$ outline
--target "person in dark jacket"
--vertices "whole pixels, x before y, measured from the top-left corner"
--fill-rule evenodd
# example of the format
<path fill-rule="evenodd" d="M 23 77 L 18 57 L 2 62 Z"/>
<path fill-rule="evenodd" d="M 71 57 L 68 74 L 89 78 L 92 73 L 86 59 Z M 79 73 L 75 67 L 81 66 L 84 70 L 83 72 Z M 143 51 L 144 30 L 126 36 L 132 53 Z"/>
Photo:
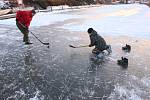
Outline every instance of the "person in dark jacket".
<path fill-rule="evenodd" d="M 33 44 L 29 42 L 29 36 L 28 38 L 29 30 L 28 29 L 30 25 L 30 23 L 32 19 L 32 18 L 35 14 L 36 13 L 35 10 L 32 10 L 28 11 L 17 11 L 16 18 L 16 24 L 18 28 L 23 34 L 23 42 L 25 42 L 25 44 Z"/>
<path fill-rule="evenodd" d="M 93 28 L 89 28 L 87 31 L 90 37 L 90 39 L 91 43 L 90 43 L 89 47 L 95 46 L 95 47 L 92 51 L 92 53 L 97 54 L 97 55 L 105 50 L 107 50 L 110 55 L 111 51 L 111 46 L 106 44 L 106 42 L 103 37 L 102 37 L 99 35 L 97 33 Z"/>

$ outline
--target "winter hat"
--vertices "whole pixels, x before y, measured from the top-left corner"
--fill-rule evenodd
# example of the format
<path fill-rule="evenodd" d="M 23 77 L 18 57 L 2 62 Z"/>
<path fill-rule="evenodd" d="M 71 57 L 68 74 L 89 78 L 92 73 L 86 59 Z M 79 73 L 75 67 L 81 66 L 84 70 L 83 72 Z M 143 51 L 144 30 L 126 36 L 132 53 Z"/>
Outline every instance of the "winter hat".
<path fill-rule="evenodd" d="M 89 33 L 91 33 L 93 30 L 93 28 L 90 28 L 86 31 Z"/>

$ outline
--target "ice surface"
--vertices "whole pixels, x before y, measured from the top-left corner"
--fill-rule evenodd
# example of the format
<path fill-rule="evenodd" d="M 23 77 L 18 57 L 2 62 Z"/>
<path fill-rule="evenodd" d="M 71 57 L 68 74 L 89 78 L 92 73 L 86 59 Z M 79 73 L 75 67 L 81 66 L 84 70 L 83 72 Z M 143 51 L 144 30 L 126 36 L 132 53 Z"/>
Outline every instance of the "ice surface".
<path fill-rule="evenodd" d="M 109 100 L 116 100 L 116 98 L 120 99 L 121 100 L 126 100 L 124 99 L 129 100 L 143 100 L 139 97 L 141 96 L 138 96 L 135 92 L 135 90 L 128 90 L 127 87 L 117 86 L 116 85 L 114 92 L 115 90 L 115 93 L 110 95 Z"/>
<path fill-rule="evenodd" d="M 50 48 L 45 47 L 30 34 L 30 40 L 35 44 L 27 46 L 22 41 L 22 35 L 15 25 L 15 19 L 0 20 L 0 81 L 0 100 L 10 99 L 17 100 L 23 99 L 26 100 L 93 100 L 150 100 L 150 69 L 149 65 L 150 53 L 147 53 L 150 49 L 149 21 L 150 11 L 147 6 L 140 4 L 136 4 L 132 5 L 128 4 L 129 5 L 107 5 L 99 7 L 87 8 L 75 10 L 51 12 L 41 12 L 34 16 L 31 26 L 32 31 L 44 42 L 50 42 Z M 70 48 L 68 44 L 78 45 L 90 43 L 88 34 L 85 31 L 90 27 L 94 28 L 112 45 L 112 54 L 107 57 L 104 62 L 98 63 L 93 59 L 94 55 L 90 54 L 93 48 Z M 127 69 L 123 69 L 115 62 L 122 57 L 120 56 L 126 56 L 129 60 L 129 65 Z M 131 45 L 132 49 L 130 53 L 124 53 L 121 49 L 126 43 Z M 149 39 L 142 38 L 144 37 Z"/>

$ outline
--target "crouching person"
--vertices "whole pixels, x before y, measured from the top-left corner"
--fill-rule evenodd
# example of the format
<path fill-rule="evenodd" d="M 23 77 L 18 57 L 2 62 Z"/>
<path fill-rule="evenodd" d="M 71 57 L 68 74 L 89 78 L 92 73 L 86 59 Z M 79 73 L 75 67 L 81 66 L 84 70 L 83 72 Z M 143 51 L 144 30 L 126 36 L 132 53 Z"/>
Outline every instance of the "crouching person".
<path fill-rule="evenodd" d="M 103 39 L 105 38 L 103 38 L 99 35 L 97 33 L 93 28 L 89 28 L 87 31 L 90 37 L 90 39 L 91 43 L 90 43 L 89 47 L 95 46 L 95 47 L 92 51 L 92 53 L 96 54 L 97 55 L 98 55 L 104 51 L 105 49 L 108 53 L 109 55 L 112 51 L 111 50 L 111 46 L 106 44 L 106 41 Z"/>

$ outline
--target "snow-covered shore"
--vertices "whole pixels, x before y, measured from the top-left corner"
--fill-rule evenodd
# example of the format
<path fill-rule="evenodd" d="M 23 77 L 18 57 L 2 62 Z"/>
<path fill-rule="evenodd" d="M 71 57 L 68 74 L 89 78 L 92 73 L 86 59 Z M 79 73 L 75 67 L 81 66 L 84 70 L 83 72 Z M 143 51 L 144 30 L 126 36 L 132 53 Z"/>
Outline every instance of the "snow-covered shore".
<path fill-rule="evenodd" d="M 149 7 L 143 4 L 130 4 L 126 5 L 106 5 L 99 7 L 88 8 L 78 9 L 72 9 L 60 11 L 48 12 L 40 12 L 35 15 L 32 22 L 31 23 L 31 27 L 44 26 L 56 23 L 56 22 L 60 23 L 64 23 L 65 24 L 61 27 L 75 31 L 86 31 L 87 28 L 92 27 L 93 27 L 103 35 L 107 34 L 108 35 L 125 35 L 136 36 L 144 38 L 146 38 L 150 37 L 150 33 L 149 35 L 150 29 L 149 27 L 150 21 L 149 19 L 150 15 Z M 15 19 L 8 19 L 6 20 L 0 20 L 0 24 L 5 25 L 11 25 L 15 26 Z M 72 21 L 70 20 L 75 19 L 70 23 L 66 22 L 68 21 Z M 111 11 L 109 8 L 110 6 L 112 9 Z"/>

